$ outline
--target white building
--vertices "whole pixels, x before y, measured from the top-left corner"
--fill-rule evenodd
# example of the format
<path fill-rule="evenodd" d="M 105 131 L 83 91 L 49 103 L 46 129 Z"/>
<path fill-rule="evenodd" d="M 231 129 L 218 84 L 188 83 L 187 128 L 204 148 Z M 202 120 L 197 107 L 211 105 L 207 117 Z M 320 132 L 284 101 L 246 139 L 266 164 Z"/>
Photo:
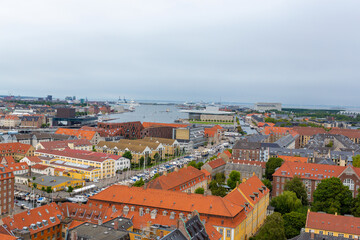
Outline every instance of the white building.
<path fill-rule="evenodd" d="M 116 160 L 115 161 L 115 172 L 119 170 L 130 169 L 131 163 L 130 165 L 130 160 L 124 157 L 122 157 Z"/>
<path fill-rule="evenodd" d="M 263 112 L 273 110 L 281 111 L 282 109 L 282 104 L 280 103 L 271 103 L 257 102 L 259 103 L 255 103 L 254 110 L 256 111 Z"/>

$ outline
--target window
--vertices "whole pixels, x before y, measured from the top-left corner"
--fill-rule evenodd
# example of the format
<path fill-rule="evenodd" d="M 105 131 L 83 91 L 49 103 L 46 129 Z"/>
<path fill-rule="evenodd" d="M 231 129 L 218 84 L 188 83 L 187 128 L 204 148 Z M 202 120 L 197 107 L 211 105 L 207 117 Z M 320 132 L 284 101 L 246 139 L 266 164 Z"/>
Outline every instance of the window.
<path fill-rule="evenodd" d="M 330 236 L 333 236 L 333 233 L 332 232 L 328 232 L 329 237 Z"/>
<path fill-rule="evenodd" d="M 223 230 L 224 229 L 220 228 L 220 234 L 223 235 Z"/>
<path fill-rule="evenodd" d="M 229 230 L 227 230 L 227 237 L 230 237 L 231 235 L 231 231 Z"/>
<path fill-rule="evenodd" d="M 353 191 L 354 189 L 354 181 L 352 179 L 346 178 L 348 179 L 345 179 L 343 183 L 345 185 L 343 186 L 348 186 L 349 188 L 349 190 Z"/>

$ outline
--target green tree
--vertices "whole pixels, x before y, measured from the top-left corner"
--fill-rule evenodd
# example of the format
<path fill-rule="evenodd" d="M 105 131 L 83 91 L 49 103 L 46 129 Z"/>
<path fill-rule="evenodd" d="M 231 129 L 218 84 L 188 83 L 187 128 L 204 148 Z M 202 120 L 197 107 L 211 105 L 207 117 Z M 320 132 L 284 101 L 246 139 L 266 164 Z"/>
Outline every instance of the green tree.
<path fill-rule="evenodd" d="M 47 194 L 48 193 L 51 193 L 52 191 L 52 189 L 49 185 L 46 189 Z"/>
<path fill-rule="evenodd" d="M 219 183 L 225 183 L 225 174 L 223 173 L 217 173 L 215 176 L 214 180 Z"/>
<path fill-rule="evenodd" d="M 351 214 L 356 217 L 360 217 L 360 194 L 358 194 L 353 200 L 353 205 L 351 210 Z M 359 188 L 358 192 L 360 190 Z"/>
<path fill-rule="evenodd" d="M 240 183 L 240 172 L 234 170 L 229 174 L 229 178 L 227 180 L 227 185 L 232 189 L 234 189 L 236 186 L 239 181 Z"/>
<path fill-rule="evenodd" d="M 205 163 L 201 162 L 196 163 L 196 161 L 192 161 L 188 163 L 188 166 L 191 166 L 200 170 L 201 168 L 204 164 Z"/>
<path fill-rule="evenodd" d="M 161 160 L 160 154 L 159 153 L 155 153 L 154 155 L 154 159 L 156 163 L 160 162 Z"/>
<path fill-rule="evenodd" d="M 196 189 L 195 188 L 195 193 L 198 194 L 204 194 L 205 190 L 204 192 L 204 188 L 200 187 Z"/>
<path fill-rule="evenodd" d="M 355 167 L 360 167 L 360 155 L 356 155 L 352 157 L 353 161 L 352 165 Z"/>
<path fill-rule="evenodd" d="M 197 168 L 197 166 L 196 161 L 192 161 L 188 163 L 188 166 L 193 166 L 191 167 Z"/>
<path fill-rule="evenodd" d="M 286 238 L 289 239 L 299 235 L 300 233 L 301 228 L 303 228 L 305 227 L 306 219 L 306 214 L 304 214 L 296 212 L 291 212 L 283 215 L 285 231 Z"/>
<path fill-rule="evenodd" d="M 336 212 L 342 215 L 350 213 L 353 199 L 352 197 L 352 193 L 347 186 L 344 186 L 339 178 L 332 177 L 332 178 L 323 179 L 318 185 L 316 189 L 313 194 L 313 198 L 312 211 L 321 211 L 333 214 Z"/>
<path fill-rule="evenodd" d="M 285 185 L 284 190 L 287 191 L 291 191 L 295 193 L 297 197 L 297 198 L 301 200 L 303 205 L 308 205 L 308 202 L 306 189 L 303 183 L 299 177 L 297 176 L 296 176 L 291 180 L 286 182 Z"/>
<path fill-rule="evenodd" d="M 139 161 L 140 169 L 144 164 L 144 160 L 145 160 L 143 156 L 139 159 Z"/>
<path fill-rule="evenodd" d="M 36 180 L 36 177 L 31 178 L 34 180 Z"/>
<path fill-rule="evenodd" d="M 132 160 L 132 155 L 130 151 L 126 151 L 123 155 L 122 157 L 126 158 L 130 160 Z"/>
<path fill-rule="evenodd" d="M 275 171 L 275 169 L 281 166 L 283 162 L 283 159 L 279 158 L 269 158 L 269 159 L 266 164 L 265 175 L 266 178 L 272 181 L 273 177 L 272 175 Z"/>
<path fill-rule="evenodd" d="M 92 146 L 92 151 L 95 152 L 97 152 L 96 149 L 95 145 Z"/>
<path fill-rule="evenodd" d="M 285 236 L 284 221 L 280 213 L 274 212 L 276 213 L 274 213 L 267 217 L 262 227 L 260 228 L 258 234 L 252 239 L 259 240 L 285 240 L 286 238 Z"/>
<path fill-rule="evenodd" d="M 270 180 L 268 179 L 263 179 L 262 181 L 265 186 L 270 190 L 268 191 L 272 191 L 272 184 Z"/>
<path fill-rule="evenodd" d="M 72 192 L 73 191 L 73 187 L 71 186 L 68 187 L 68 192 Z"/>
<path fill-rule="evenodd" d="M 201 170 L 201 167 L 205 164 L 203 162 L 199 162 L 196 164 L 196 168 L 200 170 Z"/>
<path fill-rule="evenodd" d="M 147 161 L 146 162 L 147 166 L 151 166 L 152 162 L 152 161 L 151 157 L 147 157 Z"/>
<path fill-rule="evenodd" d="M 136 181 L 133 185 L 135 187 L 140 187 L 144 185 L 145 183 L 143 179 L 141 177 L 140 180 Z"/>
<path fill-rule="evenodd" d="M 276 197 L 275 197 L 271 200 L 271 204 L 275 209 L 275 211 L 280 213 L 283 214 L 289 213 L 298 209 L 302 207 L 302 205 L 301 200 L 297 198 L 295 193 L 290 191 L 284 191 L 282 194 Z"/>
<path fill-rule="evenodd" d="M 33 183 L 33 187 L 36 188 L 37 188 L 37 183 Z"/>
<path fill-rule="evenodd" d="M 160 175 L 161 174 L 157 173 L 153 175 L 155 176 L 152 177 L 152 181 L 153 180 L 160 176 Z"/>

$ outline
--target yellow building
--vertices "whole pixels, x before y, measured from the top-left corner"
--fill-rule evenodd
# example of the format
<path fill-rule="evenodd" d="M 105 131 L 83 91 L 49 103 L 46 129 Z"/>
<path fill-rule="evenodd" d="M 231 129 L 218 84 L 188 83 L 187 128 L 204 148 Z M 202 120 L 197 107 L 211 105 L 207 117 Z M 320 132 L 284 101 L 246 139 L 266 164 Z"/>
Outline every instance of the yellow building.
<path fill-rule="evenodd" d="M 351 216 L 345 216 L 329 214 L 321 212 L 312 212 L 308 211 L 305 229 L 305 233 L 311 233 L 330 236 L 346 238 L 347 239 L 356 239 L 360 238 L 360 232 L 357 226 L 360 226 L 360 218 L 355 217 Z"/>
<path fill-rule="evenodd" d="M 95 148 L 97 152 L 112 154 L 116 155 L 121 156 L 127 151 L 131 152 L 132 156 L 132 158 L 131 162 L 134 163 L 139 163 L 139 160 L 142 156 L 145 160 L 148 157 L 153 157 L 155 153 L 147 146 L 145 145 L 140 145 L 135 143 L 113 142 L 102 141 L 97 144 Z"/>
<path fill-rule="evenodd" d="M 55 192 L 60 191 L 67 190 L 67 187 L 72 186 L 73 188 L 78 187 L 83 187 L 85 184 L 85 180 L 73 179 L 67 177 L 53 176 L 43 176 L 37 178 L 30 183 L 32 186 L 36 186 L 37 189 L 43 190 L 49 188 L 47 187 L 51 187 L 52 191 Z"/>
<path fill-rule="evenodd" d="M 269 197 L 270 199 L 269 191 L 264 185 L 258 177 L 254 175 L 237 186 L 237 187 L 224 198 L 238 205 L 245 206 L 246 214 L 246 219 L 242 222 L 240 226 L 235 229 L 235 236 L 239 236 L 234 239 L 247 239 L 252 236 L 257 232 L 264 222 L 266 218 L 266 212 L 269 205 Z"/>
<path fill-rule="evenodd" d="M 176 154 L 176 152 L 179 152 L 180 150 L 180 146 L 179 142 L 175 139 L 160 138 L 150 137 L 146 137 L 142 139 L 142 140 L 146 142 L 153 142 L 162 144 L 163 148 L 164 146 L 163 154 L 166 156 L 172 156 Z"/>
<path fill-rule="evenodd" d="M 62 151 L 41 149 L 43 150 L 36 150 L 35 155 L 38 156 L 44 157 L 43 164 L 49 165 L 54 167 L 81 173 L 84 174 L 86 179 L 93 180 L 96 178 L 101 179 L 113 177 L 115 176 L 115 163 L 120 157 L 120 156 L 105 154 L 105 153 L 86 151 L 66 149 Z"/>

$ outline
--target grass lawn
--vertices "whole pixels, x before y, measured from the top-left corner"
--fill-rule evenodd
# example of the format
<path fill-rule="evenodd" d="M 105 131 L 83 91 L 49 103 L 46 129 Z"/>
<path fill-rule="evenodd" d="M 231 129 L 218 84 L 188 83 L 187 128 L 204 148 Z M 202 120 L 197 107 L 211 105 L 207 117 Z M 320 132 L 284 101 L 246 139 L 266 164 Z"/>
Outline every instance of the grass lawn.
<path fill-rule="evenodd" d="M 205 124 L 218 125 L 222 125 L 220 124 L 227 125 L 232 125 L 235 123 L 231 122 L 214 122 L 198 121 L 189 121 L 190 123 L 197 124 Z"/>

